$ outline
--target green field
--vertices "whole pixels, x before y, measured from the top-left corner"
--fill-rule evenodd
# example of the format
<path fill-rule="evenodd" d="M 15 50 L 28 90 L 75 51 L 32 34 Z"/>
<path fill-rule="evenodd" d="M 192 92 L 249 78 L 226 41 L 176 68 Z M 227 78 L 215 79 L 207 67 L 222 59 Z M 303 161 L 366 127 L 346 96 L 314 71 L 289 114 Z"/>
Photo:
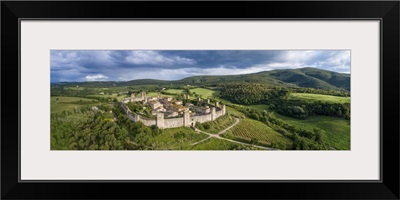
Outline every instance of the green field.
<path fill-rule="evenodd" d="M 226 116 L 219 117 L 217 120 L 209 122 L 203 123 L 200 125 L 196 127 L 199 128 L 199 129 L 208 133 L 211 133 L 216 134 L 222 131 L 235 123 L 235 119 L 233 117 L 229 115 L 224 115 Z"/>
<path fill-rule="evenodd" d="M 239 118 L 244 118 L 245 116 L 244 114 L 231 107 L 227 106 L 226 107 L 226 112 L 229 114 Z"/>
<path fill-rule="evenodd" d="M 288 117 L 274 113 L 278 118 L 289 124 L 299 128 L 305 129 L 311 131 L 315 128 L 318 128 L 324 130 L 327 137 L 325 143 L 330 146 L 336 149 L 341 150 L 350 150 L 350 120 L 335 117 L 323 116 L 311 116 L 304 120 Z"/>
<path fill-rule="evenodd" d="M 176 95 L 174 94 L 164 94 L 160 93 L 160 96 L 163 97 L 172 97 L 176 98 Z M 147 96 L 156 97 L 157 97 L 158 93 L 159 92 L 149 92 L 148 91 Z"/>
<path fill-rule="evenodd" d="M 169 90 L 165 90 L 163 91 L 169 93 L 174 94 L 179 94 L 183 92 L 185 90 L 179 89 L 167 89 Z"/>
<path fill-rule="evenodd" d="M 193 89 L 190 89 L 190 92 L 194 94 L 194 93 L 198 95 L 201 95 L 203 99 L 210 97 L 219 97 L 220 91 L 216 91 L 208 89 L 202 88 L 197 88 Z"/>
<path fill-rule="evenodd" d="M 269 110 L 267 108 L 268 106 L 264 104 L 260 104 L 256 105 L 248 105 L 246 106 L 257 110 L 261 112 L 266 111 L 264 110 Z"/>
<path fill-rule="evenodd" d="M 232 150 L 239 147 L 240 145 L 235 143 L 219 139 L 214 138 L 210 138 L 210 139 L 196 145 L 189 147 L 185 148 L 188 150 Z"/>
<path fill-rule="evenodd" d="M 63 110 L 67 110 L 72 111 L 72 110 L 81 108 L 83 106 L 93 106 L 99 103 L 97 102 L 99 101 L 92 99 L 83 98 L 77 97 L 72 97 L 56 96 L 52 96 L 51 99 L 51 113 L 55 113 L 65 111 Z"/>
<path fill-rule="evenodd" d="M 129 96 L 125 95 L 119 95 L 121 96 L 115 95 L 109 95 L 105 94 L 103 95 L 100 94 L 96 95 L 88 95 L 88 97 L 94 97 L 103 98 L 107 98 L 112 99 L 117 98 L 118 101 L 120 101 L 124 98 L 126 98 Z"/>
<path fill-rule="evenodd" d="M 236 139 L 249 142 L 253 139 L 256 139 L 260 143 L 267 146 L 271 145 L 272 142 L 278 144 L 285 144 L 287 148 L 290 148 L 292 143 L 291 140 L 281 135 L 265 124 L 261 122 L 247 118 L 243 120 L 238 124 L 228 131 L 226 136 L 227 138 Z"/>
<path fill-rule="evenodd" d="M 148 92 L 147 95 L 148 96 L 156 97 L 158 94 L 158 92 Z M 162 95 L 160 96 L 166 96 L 164 95 L 160 94 Z"/>
<path fill-rule="evenodd" d="M 350 103 L 350 97 L 343 97 L 327 95 L 316 94 L 302 93 L 291 93 L 288 97 L 289 100 L 300 100 L 310 102 L 319 101 L 331 103 Z"/>
<path fill-rule="evenodd" d="M 197 133 L 190 128 L 185 127 L 181 127 L 179 128 L 174 128 L 166 129 L 162 130 L 162 133 L 154 137 L 153 138 L 152 136 L 148 142 L 148 146 L 155 150 L 161 150 L 165 149 L 178 150 L 187 147 L 196 142 L 206 138 L 209 137 L 205 134 L 201 133 Z"/>
<path fill-rule="evenodd" d="M 348 120 L 336 117 L 324 116 L 320 115 L 316 116 L 311 116 L 304 120 L 300 119 L 293 118 L 278 114 L 279 113 L 274 113 L 277 118 L 282 120 L 283 122 L 301 129 L 305 129 L 312 132 L 314 128 L 318 128 L 324 130 L 327 137 L 325 143 L 330 146 L 336 149 L 340 149 L 349 150 L 350 148 L 350 121 Z M 258 105 L 250 105 L 246 106 L 261 111 L 267 110 L 267 105 L 260 104 Z M 328 96 L 327 94 L 322 96 Z"/>
<path fill-rule="evenodd" d="M 83 90 L 86 88 L 82 87 L 78 87 L 74 86 L 76 87 L 64 87 L 64 89 L 71 90 Z"/>

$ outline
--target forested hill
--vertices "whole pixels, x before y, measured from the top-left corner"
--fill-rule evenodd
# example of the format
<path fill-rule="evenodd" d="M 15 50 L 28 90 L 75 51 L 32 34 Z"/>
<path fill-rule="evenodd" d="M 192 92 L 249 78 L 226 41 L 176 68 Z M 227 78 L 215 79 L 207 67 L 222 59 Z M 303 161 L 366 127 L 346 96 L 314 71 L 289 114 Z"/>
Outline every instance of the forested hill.
<path fill-rule="evenodd" d="M 243 82 L 265 84 L 278 86 L 314 88 L 336 90 L 350 90 L 350 74 L 346 74 L 313 68 L 301 68 L 297 69 L 289 69 L 265 71 L 257 73 L 237 75 L 206 76 L 196 76 L 174 81 L 168 81 L 147 79 L 135 80 L 123 82 L 115 82 L 111 81 L 105 82 L 93 82 L 71 83 L 55 83 L 58 84 L 72 84 L 86 86 L 99 86 L 103 87 L 118 86 L 143 85 L 176 85 L 180 84 L 201 85 L 222 84 L 227 83 L 241 83 Z"/>
<path fill-rule="evenodd" d="M 290 69 L 278 70 L 266 71 L 257 73 L 249 74 L 238 75 L 218 76 L 201 76 L 191 77 L 180 80 L 182 82 L 189 83 L 187 84 L 194 83 L 239 83 L 241 82 L 256 83 L 274 85 L 288 86 L 295 87 L 295 86 L 304 87 L 326 89 L 341 89 L 350 90 L 350 75 L 348 74 L 338 73 L 330 71 L 313 68 L 301 68 L 299 69 Z"/>

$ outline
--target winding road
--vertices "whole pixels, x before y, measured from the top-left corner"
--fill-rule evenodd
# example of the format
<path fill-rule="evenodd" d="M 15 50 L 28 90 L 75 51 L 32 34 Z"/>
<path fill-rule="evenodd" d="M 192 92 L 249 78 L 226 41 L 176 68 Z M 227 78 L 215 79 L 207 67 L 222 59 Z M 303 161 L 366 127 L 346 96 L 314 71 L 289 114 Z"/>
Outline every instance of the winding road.
<path fill-rule="evenodd" d="M 192 146 L 196 145 L 205 141 L 211 138 L 215 138 L 228 141 L 231 142 L 244 145 L 255 147 L 267 150 L 278 150 L 276 149 L 270 148 L 262 146 L 255 145 L 246 143 L 233 140 L 222 137 L 220 135 L 227 133 L 225 132 L 232 128 L 240 122 L 241 121 L 237 118 L 235 118 L 235 123 L 223 130 L 216 134 L 214 134 L 208 133 L 196 128 L 197 127 L 193 127 L 197 133 L 198 132 L 203 133 L 208 135 L 210 137 L 208 137 L 204 139 L 199 141 L 192 144 L 190 145 Z"/>

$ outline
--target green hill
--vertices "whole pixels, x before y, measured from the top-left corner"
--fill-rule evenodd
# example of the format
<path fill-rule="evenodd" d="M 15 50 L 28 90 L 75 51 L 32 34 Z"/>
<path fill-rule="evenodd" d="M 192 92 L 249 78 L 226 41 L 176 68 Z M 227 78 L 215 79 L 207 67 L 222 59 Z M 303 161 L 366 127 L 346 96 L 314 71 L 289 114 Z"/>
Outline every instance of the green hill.
<path fill-rule="evenodd" d="M 186 78 L 178 81 L 187 84 L 206 84 L 229 83 L 238 83 L 243 82 L 264 84 L 280 86 L 295 87 L 302 87 L 324 89 L 329 89 L 336 90 L 340 89 L 349 90 L 350 88 L 350 75 L 314 68 L 302 68 L 298 69 L 294 69 L 274 70 L 250 74 L 236 75 L 214 76 L 198 76 Z"/>
<path fill-rule="evenodd" d="M 270 71 L 270 75 L 283 82 L 287 83 L 291 83 L 296 85 L 300 87 L 304 87 L 324 89 L 341 89 L 350 90 L 350 74 L 344 74 L 313 68 L 302 68 L 300 69 L 278 70 Z"/>
<path fill-rule="evenodd" d="M 116 82 L 111 81 L 103 82 L 99 81 L 95 82 L 69 83 L 76 85 L 99 87 L 125 86 L 142 85 L 156 85 L 160 86 L 177 85 L 204 85 L 219 84 L 223 83 L 227 84 L 232 83 L 244 83 L 242 82 L 265 84 L 273 86 L 298 87 L 338 90 L 350 90 L 350 74 L 346 74 L 313 68 L 307 68 L 264 71 L 258 73 L 235 75 L 198 76 L 189 77 L 180 80 L 170 81 L 149 79 L 133 80 L 132 81 Z M 55 85 L 68 85 L 68 83 L 55 83 Z"/>

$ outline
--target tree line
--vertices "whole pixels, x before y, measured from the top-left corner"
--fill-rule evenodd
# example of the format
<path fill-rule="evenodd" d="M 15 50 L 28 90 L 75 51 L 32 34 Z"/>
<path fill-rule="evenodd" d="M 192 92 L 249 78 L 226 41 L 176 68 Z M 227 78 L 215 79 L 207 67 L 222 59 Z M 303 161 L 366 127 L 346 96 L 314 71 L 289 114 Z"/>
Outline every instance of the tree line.
<path fill-rule="evenodd" d="M 261 84 L 243 83 L 238 84 L 232 84 L 226 85 L 222 88 L 221 93 L 221 98 L 228 100 L 234 103 L 237 103 L 245 105 L 255 104 L 266 103 L 270 102 L 271 100 L 275 100 L 287 95 L 289 91 L 285 88 L 281 87 L 271 87 L 271 88 Z"/>
<path fill-rule="evenodd" d="M 228 100 L 232 102 L 244 105 L 257 104 L 264 104 L 268 106 L 268 109 L 273 110 L 284 115 L 296 118 L 303 119 L 313 115 L 324 115 L 350 119 L 350 103 L 333 103 L 317 101 L 313 102 L 310 102 L 298 100 L 288 100 L 284 98 L 292 92 L 316 92 L 322 94 L 337 94 L 333 91 L 323 90 L 304 88 L 298 88 L 294 89 L 278 87 L 268 87 L 261 84 L 242 83 L 240 84 L 236 84 L 226 85 L 221 91 L 221 98 Z M 345 91 L 336 91 L 338 94 L 345 95 Z"/>

